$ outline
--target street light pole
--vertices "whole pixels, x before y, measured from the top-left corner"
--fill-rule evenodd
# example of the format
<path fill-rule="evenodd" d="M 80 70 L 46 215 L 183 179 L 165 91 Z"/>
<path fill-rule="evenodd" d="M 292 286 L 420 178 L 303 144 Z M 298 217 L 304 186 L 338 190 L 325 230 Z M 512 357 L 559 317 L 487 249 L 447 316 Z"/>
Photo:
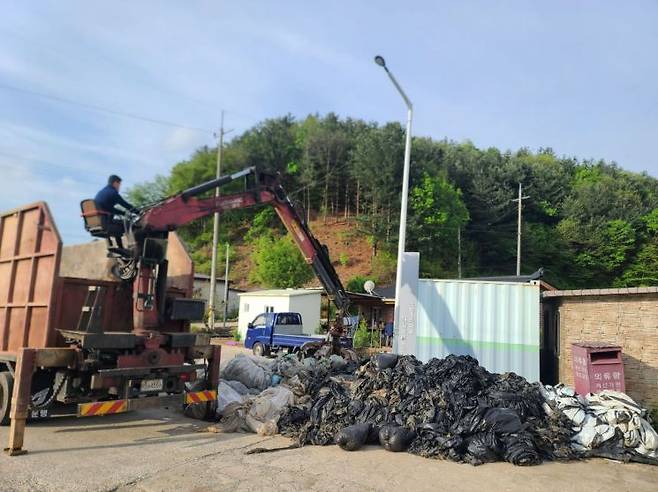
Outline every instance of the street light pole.
<path fill-rule="evenodd" d="M 398 333 L 401 327 L 400 322 L 400 296 L 402 284 L 402 261 L 405 248 L 408 201 L 409 176 L 410 170 L 411 132 L 413 109 L 412 103 L 404 91 L 386 65 L 384 58 L 379 55 L 375 57 L 375 62 L 385 70 L 389 78 L 403 99 L 407 108 L 407 114 L 406 133 L 402 189 L 399 233 L 396 278 L 394 317 L 394 328 Z"/>

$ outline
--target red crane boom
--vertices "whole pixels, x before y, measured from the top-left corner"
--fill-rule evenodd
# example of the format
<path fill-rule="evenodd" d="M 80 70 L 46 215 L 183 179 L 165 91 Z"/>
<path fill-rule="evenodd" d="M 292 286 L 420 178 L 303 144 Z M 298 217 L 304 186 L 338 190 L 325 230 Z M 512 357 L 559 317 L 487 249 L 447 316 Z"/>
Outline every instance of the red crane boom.
<path fill-rule="evenodd" d="M 238 172 L 203 183 L 141 210 L 140 215 L 130 223 L 127 231 L 130 255 L 110 250 L 118 263 L 117 274 L 124 280 L 134 280 L 133 294 L 134 300 L 134 331 L 147 331 L 155 329 L 160 323 L 164 307 L 161 286 L 166 275 L 166 240 L 169 232 L 204 217 L 237 209 L 243 209 L 261 205 L 269 205 L 273 207 L 305 259 L 338 309 L 337 317 L 330 330 L 333 350 L 338 351 L 338 340 L 343 332 L 342 317 L 346 315 L 350 300 L 330 260 L 327 247 L 315 238 L 281 185 L 277 175 L 259 172 L 252 166 Z M 198 196 L 241 178 L 246 178 L 246 191 L 240 193 L 202 198 Z"/>

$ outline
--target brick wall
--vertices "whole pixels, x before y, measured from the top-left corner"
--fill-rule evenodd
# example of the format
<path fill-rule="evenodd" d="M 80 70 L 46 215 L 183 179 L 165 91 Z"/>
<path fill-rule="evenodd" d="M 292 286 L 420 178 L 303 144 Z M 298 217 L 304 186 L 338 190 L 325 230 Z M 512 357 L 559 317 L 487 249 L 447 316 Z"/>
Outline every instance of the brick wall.
<path fill-rule="evenodd" d="M 622 347 L 627 394 L 648 408 L 658 408 L 658 294 L 638 295 L 618 295 L 574 297 L 564 297 L 559 300 L 560 330 L 559 375 L 560 381 L 573 386 L 573 373 L 571 343 L 588 341 L 601 342 L 608 342 Z"/>

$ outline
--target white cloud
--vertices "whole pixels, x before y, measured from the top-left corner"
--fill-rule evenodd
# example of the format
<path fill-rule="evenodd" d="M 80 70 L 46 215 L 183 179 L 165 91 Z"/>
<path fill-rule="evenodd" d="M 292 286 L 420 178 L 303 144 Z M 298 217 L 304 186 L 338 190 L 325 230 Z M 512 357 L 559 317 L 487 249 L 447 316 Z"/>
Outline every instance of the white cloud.
<path fill-rule="evenodd" d="M 163 148 L 166 152 L 171 153 L 178 154 L 184 151 L 188 155 L 194 149 L 204 144 L 208 143 L 208 136 L 193 129 L 181 128 L 175 128 L 166 135 L 163 141 Z"/>

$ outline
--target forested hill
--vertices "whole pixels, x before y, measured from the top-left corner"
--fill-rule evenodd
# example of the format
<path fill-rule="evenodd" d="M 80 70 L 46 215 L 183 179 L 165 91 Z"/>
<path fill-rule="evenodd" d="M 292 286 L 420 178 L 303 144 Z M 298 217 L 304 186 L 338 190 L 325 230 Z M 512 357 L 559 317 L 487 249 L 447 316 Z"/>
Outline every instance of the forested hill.
<path fill-rule="evenodd" d="M 529 273 L 544 266 L 547 280 L 561 288 L 658 285 L 658 179 L 623 170 L 613 163 L 559 156 L 551 149 L 504 151 L 495 148 L 481 149 L 469 142 L 459 143 L 416 136 L 413 140 L 407 250 L 421 252 L 421 274 L 426 277 L 441 278 L 456 277 L 460 233 L 463 276 L 508 275 L 515 272 L 516 238 L 516 197 L 519 181 L 528 196 L 523 209 L 522 272 Z M 350 224 L 349 233 L 367 239 L 372 257 L 369 271 L 376 281 L 390 278 L 396 247 L 405 131 L 397 122 L 381 126 L 356 119 L 341 119 L 331 113 L 323 117 L 313 115 L 299 121 L 290 116 L 266 120 L 230 141 L 224 148 L 224 171 L 228 173 L 253 164 L 280 172 L 286 189 L 314 222 L 315 228 L 338 221 Z M 291 286 L 308 282 L 310 275 L 293 251 L 274 215 L 267 209 L 226 213 L 221 220 L 221 240 L 232 244 L 234 254 L 249 255 L 254 267 L 250 281 L 266 286 Z M 133 187 L 129 196 L 142 204 L 215 177 L 216 148 L 200 148 L 187 160 L 174 165 L 170 174 Z M 209 270 L 211 219 L 188 226 L 183 232 L 200 271 Z M 331 255 L 337 263 L 346 259 Z"/>

